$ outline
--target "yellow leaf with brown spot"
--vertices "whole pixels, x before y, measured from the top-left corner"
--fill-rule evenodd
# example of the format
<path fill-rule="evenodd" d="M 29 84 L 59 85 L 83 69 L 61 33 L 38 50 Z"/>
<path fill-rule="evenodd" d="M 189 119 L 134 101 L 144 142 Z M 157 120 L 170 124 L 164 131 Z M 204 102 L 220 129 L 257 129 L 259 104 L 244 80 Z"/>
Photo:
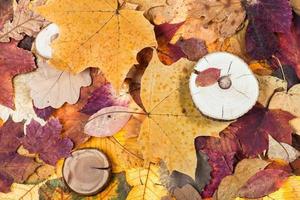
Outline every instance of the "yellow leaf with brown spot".
<path fill-rule="evenodd" d="M 53 65 L 62 70 L 66 70 L 76 73 L 80 72 L 89 67 L 97 67 L 101 69 L 108 81 L 112 83 L 116 90 L 119 90 L 129 70 L 136 62 L 136 54 L 142 49 L 149 46 L 155 46 L 156 44 L 153 27 L 145 18 L 142 11 L 130 10 L 119 8 L 117 0 L 100 0 L 96 1 L 92 0 L 66 0 L 62 1 L 58 0 L 50 0 L 44 5 L 34 10 L 50 21 L 55 23 L 59 26 L 60 32 L 59 37 L 52 43 L 53 53 L 53 57 L 50 61 Z"/>
<path fill-rule="evenodd" d="M 185 173 L 193 177 L 195 176 L 196 158 L 196 153 L 194 147 L 194 138 L 198 136 L 215 136 L 229 124 L 229 122 L 221 122 L 210 119 L 202 115 L 194 105 L 191 96 L 188 84 L 190 76 L 194 68 L 195 63 L 182 59 L 170 66 L 163 65 L 159 60 L 157 54 L 154 54 L 152 59 L 144 74 L 141 84 L 141 97 L 147 116 L 142 125 L 139 140 L 143 149 L 144 160 L 155 162 L 159 160 L 164 160 L 167 166 L 170 171 L 175 170 Z"/>

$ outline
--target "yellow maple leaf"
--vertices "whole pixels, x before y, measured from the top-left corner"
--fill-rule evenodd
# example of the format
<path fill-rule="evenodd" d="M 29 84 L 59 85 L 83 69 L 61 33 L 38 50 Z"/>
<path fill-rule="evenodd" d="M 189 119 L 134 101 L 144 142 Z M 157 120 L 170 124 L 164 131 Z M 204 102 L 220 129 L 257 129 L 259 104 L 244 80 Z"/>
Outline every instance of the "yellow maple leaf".
<path fill-rule="evenodd" d="M 170 66 L 166 66 L 161 63 L 155 53 L 152 59 L 144 74 L 141 84 L 141 97 L 147 116 L 142 125 L 139 140 L 143 147 L 144 160 L 155 162 L 160 159 L 165 161 L 169 170 L 177 170 L 193 177 L 195 176 L 196 160 L 196 154 L 194 146 L 194 138 L 198 136 L 218 136 L 218 133 L 228 125 L 228 122 L 221 122 L 210 119 L 202 115 L 194 105 L 192 99 L 188 85 L 189 78 L 194 68 L 195 63 L 187 60 L 183 59 Z"/>
<path fill-rule="evenodd" d="M 66 0 L 62 1 L 58 0 L 49 0 L 46 5 L 37 8 L 36 11 L 50 21 L 58 24 L 60 31 L 59 37 L 52 43 L 53 53 L 53 57 L 50 61 L 53 65 L 60 69 L 78 73 L 91 66 L 100 68 L 108 80 L 118 91 L 129 70 L 136 61 L 136 54 L 142 49 L 148 46 L 155 46 L 156 44 L 153 27 L 145 18 L 142 11 L 120 9 L 117 0 L 100 0 L 96 1 L 92 0 Z"/>
<path fill-rule="evenodd" d="M 159 200 L 164 196 L 168 194 L 167 189 L 163 186 L 162 185 L 159 178 L 159 167 L 153 164 L 148 164 L 150 165 L 146 168 L 137 168 L 129 170 L 126 171 L 126 179 L 129 185 L 133 186 L 126 199 L 127 200 L 137 200 L 141 199 L 146 200 Z"/>

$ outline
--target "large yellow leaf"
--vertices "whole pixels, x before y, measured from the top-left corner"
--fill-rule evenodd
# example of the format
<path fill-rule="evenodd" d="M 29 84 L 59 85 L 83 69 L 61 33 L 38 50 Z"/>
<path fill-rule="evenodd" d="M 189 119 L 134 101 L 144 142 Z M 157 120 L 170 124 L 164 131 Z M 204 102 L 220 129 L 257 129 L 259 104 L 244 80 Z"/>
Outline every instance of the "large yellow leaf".
<path fill-rule="evenodd" d="M 46 5 L 36 9 L 37 12 L 44 16 L 48 20 L 58 24 L 60 31 L 59 37 L 54 41 L 52 46 L 54 51 L 51 63 L 62 70 L 66 70 L 77 73 L 91 66 L 100 68 L 108 80 L 118 91 L 129 70 L 136 61 L 136 54 L 145 47 L 156 45 L 153 27 L 144 17 L 142 11 L 120 9 L 116 0 L 100 0 L 96 1 L 92 0 L 63 0 L 49 0 Z"/>
<path fill-rule="evenodd" d="M 159 200 L 168 193 L 166 188 L 161 184 L 159 177 L 159 167 L 155 165 L 151 164 L 146 168 L 137 168 L 129 170 L 126 171 L 126 179 L 129 184 L 129 185 L 133 186 L 126 199 L 127 200 Z"/>
<path fill-rule="evenodd" d="M 167 166 L 170 171 L 175 170 L 185 173 L 193 177 L 195 176 L 196 158 L 196 153 L 194 147 L 194 138 L 198 136 L 218 136 L 218 133 L 228 125 L 228 122 L 221 122 L 206 118 L 196 108 L 193 103 L 188 85 L 189 76 L 193 70 L 195 63 L 182 59 L 176 63 L 170 66 L 166 66 L 161 63 L 155 53 L 143 76 L 141 90 L 141 97 L 146 113 L 146 118 L 142 125 L 139 140 L 143 148 L 144 160 L 149 161 L 156 162 L 160 160 L 165 160 Z"/>

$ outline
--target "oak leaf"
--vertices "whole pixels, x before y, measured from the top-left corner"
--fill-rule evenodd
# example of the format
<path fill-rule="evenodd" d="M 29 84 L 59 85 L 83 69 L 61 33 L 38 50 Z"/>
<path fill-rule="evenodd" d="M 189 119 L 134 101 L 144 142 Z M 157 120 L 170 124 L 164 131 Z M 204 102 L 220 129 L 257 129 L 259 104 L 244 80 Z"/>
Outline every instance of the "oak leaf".
<path fill-rule="evenodd" d="M 160 159 L 165 161 L 167 166 L 170 171 L 176 170 L 195 178 L 196 154 L 194 147 L 194 138 L 200 135 L 218 135 L 218 132 L 227 126 L 229 122 L 219 122 L 207 118 L 200 113 L 194 105 L 191 96 L 188 85 L 189 76 L 193 70 L 195 63 L 183 59 L 170 66 L 165 66 L 161 64 L 156 54 L 154 54 L 152 59 L 143 76 L 141 87 L 141 97 L 146 113 L 146 118 L 142 125 L 139 141 L 144 148 L 143 153 L 145 160 L 155 162 Z M 188 167 L 185 163 L 189 163 Z"/>
<path fill-rule="evenodd" d="M 35 69 L 35 65 L 34 58 L 31 52 L 21 49 L 17 47 L 17 41 L 12 41 L 8 43 L 0 43 L 0 67 L 1 77 L 0 79 L 2 83 L 0 87 L 0 93 L 2 94 L 0 98 L 0 104 L 1 104 L 14 110 L 14 94 L 13 96 L 14 91 L 12 83 L 12 78 L 19 74 L 29 72 Z"/>
<path fill-rule="evenodd" d="M 13 1 L 11 0 L 1 0 L 0 3 L 0 30 L 2 29 L 4 24 L 5 24 L 5 22 L 12 19 L 13 15 Z"/>
<path fill-rule="evenodd" d="M 17 40 L 22 40 L 25 35 L 25 34 L 29 36 L 35 36 L 40 30 L 43 25 L 47 24 L 47 22 L 40 16 L 34 13 L 31 9 L 31 7 L 35 7 L 40 5 L 43 4 L 43 0 L 41 1 L 36 1 L 32 2 L 29 0 L 19 0 L 15 7 L 14 12 L 13 20 L 11 21 L 7 21 L 2 30 L 0 30 L 0 42 L 9 42 L 11 38 Z"/>
<path fill-rule="evenodd" d="M 37 108 L 42 109 L 50 106 L 54 108 L 59 108 L 65 103 L 74 104 L 78 101 L 80 93 L 80 88 L 91 84 L 91 80 L 90 73 L 89 69 L 86 70 L 78 74 L 74 75 L 68 72 L 55 69 L 54 67 L 48 64 L 46 60 L 39 58 L 37 62 L 38 68 L 33 74 L 32 78 L 29 82 L 29 86 L 31 91 L 30 93 L 33 100 L 34 104 Z"/>
<path fill-rule="evenodd" d="M 208 44 L 212 43 L 219 37 L 227 37 L 233 35 L 237 30 L 240 26 L 244 20 L 245 16 L 245 12 L 242 6 L 240 1 L 233 0 L 229 2 L 225 0 L 218 1 L 218 0 L 209 1 L 207 0 L 203 1 L 199 0 L 192 0 L 178 1 L 174 0 L 172 1 L 168 1 L 168 5 L 155 7 L 148 11 L 152 21 L 156 24 L 168 23 L 172 23 L 185 22 L 179 29 L 176 33 L 171 43 L 176 43 L 177 40 L 182 37 L 185 39 L 194 38 L 198 39 L 203 40 Z"/>
<path fill-rule="evenodd" d="M 59 37 L 52 43 L 53 53 L 53 57 L 50 61 L 53 65 L 60 69 L 78 73 L 89 67 L 99 67 L 107 79 L 118 92 L 131 66 L 136 63 L 136 53 L 145 47 L 156 45 L 153 27 L 143 16 L 143 12 L 139 11 L 123 9 L 119 8 L 117 0 L 106 1 L 102 0 L 97 2 L 90 0 L 83 2 L 80 0 L 69 0 L 65 1 L 53 0 L 49 0 L 46 5 L 40 7 L 35 10 L 49 20 L 57 24 L 60 29 Z"/>

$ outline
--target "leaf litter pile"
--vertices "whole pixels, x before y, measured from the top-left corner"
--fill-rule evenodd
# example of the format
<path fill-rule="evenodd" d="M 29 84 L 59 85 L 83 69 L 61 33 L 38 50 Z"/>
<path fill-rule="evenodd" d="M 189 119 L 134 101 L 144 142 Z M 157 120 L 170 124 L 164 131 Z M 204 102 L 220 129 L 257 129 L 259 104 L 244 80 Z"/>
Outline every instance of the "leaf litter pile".
<path fill-rule="evenodd" d="M 235 199 L 292 200 L 300 199 L 300 18 L 300 0 L 90 0 L 0 0 L 0 116 L 1 120 L 0 135 L 0 200 L 122 199 L 143 200 L 197 200 L 204 199 L 227 200 Z M 202 72 L 193 70 L 197 61 L 210 53 L 220 51 L 230 52 L 245 60 L 256 77 L 259 85 L 259 95 L 257 103 L 247 113 L 235 120 L 227 121 L 214 120 L 202 114 L 194 105 L 189 87 L 189 78 L 192 73 L 197 73 L 196 87 L 209 87 L 218 83 L 221 71 L 214 66 Z M 81 170 L 87 166 L 91 167 L 84 174 Z M 90 189 L 94 183 L 101 188 Z"/>

